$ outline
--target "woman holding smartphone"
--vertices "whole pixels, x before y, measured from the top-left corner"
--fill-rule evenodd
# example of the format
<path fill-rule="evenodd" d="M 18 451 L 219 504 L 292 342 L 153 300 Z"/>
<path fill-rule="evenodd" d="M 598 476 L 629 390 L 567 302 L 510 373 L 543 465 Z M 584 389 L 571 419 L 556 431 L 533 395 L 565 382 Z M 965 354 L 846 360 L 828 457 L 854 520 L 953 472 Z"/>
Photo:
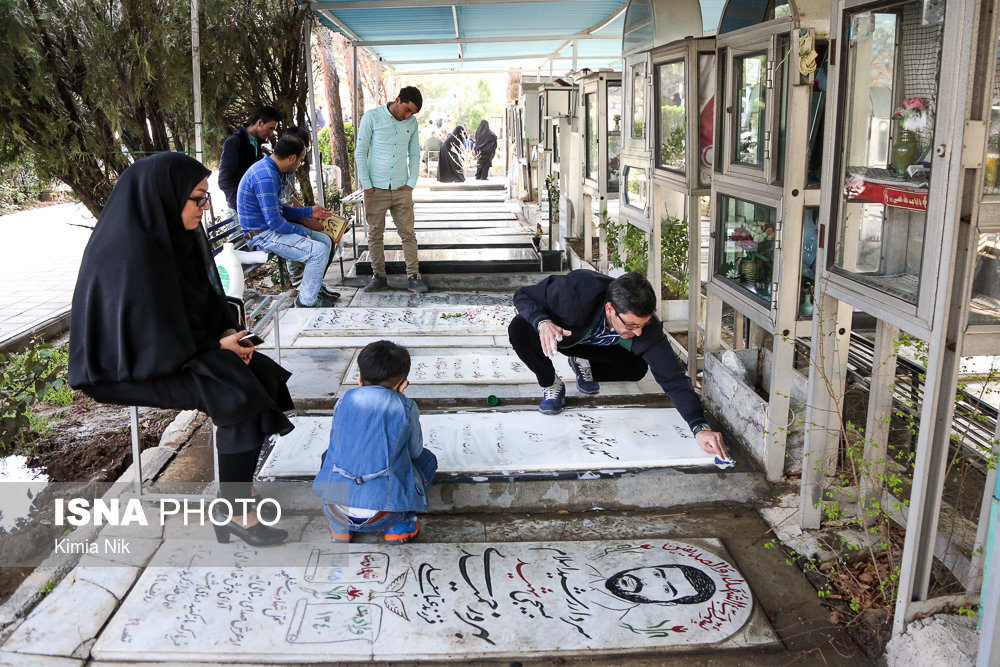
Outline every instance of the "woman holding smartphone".
<path fill-rule="evenodd" d="M 216 425 L 221 497 L 231 500 L 251 497 L 251 482 L 263 442 L 271 434 L 286 434 L 294 428 L 283 412 L 293 407 L 286 383 L 291 374 L 267 357 L 257 353 L 227 304 L 200 219 L 208 203 L 208 169 L 194 159 L 179 153 L 161 153 L 141 159 L 123 172 L 99 218 L 83 256 L 73 299 L 70 334 L 69 383 L 99 402 L 177 409 L 197 409 L 207 413 Z M 227 542 L 232 534 L 255 547 L 282 542 L 287 532 L 260 524 L 252 510 L 215 529 L 219 542 Z"/>

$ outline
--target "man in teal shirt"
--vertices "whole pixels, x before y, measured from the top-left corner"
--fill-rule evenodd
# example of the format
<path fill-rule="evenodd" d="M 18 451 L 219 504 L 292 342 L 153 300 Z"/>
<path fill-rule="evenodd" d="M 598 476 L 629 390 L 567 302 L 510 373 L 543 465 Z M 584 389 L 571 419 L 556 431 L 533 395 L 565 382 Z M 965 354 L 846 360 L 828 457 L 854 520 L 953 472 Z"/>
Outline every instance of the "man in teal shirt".
<path fill-rule="evenodd" d="M 388 104 L 368 111 L 362 117 L 357 134 L 355 154 L 356 168 L 364 193 L 369 251 L 373 273 L 371 281 L 364 289 L 368 293 L 387 289 L 384 248 L 385 213 L 390 210 L 401 240 L 408 278 L 408 290 L 419 293 L 428 291 L 419 274 L 418 247 L 414 229 L 414 212 L 412 192 L 417 182 L 420 163 L 420 151 L 417 120 L 414 116 L 421 108 L 422 96 L 418 89 L 409 86 L 401 89 L 397 98 Z"/>

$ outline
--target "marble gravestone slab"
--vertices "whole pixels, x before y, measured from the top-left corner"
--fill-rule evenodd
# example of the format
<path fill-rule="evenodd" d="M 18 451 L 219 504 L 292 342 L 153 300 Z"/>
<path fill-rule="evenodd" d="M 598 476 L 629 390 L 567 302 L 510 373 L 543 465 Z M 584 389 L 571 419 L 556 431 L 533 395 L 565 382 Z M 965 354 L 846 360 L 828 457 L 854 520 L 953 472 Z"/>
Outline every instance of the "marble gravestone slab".
<path fill-rule="evenodd" d="M 386 336 L 443 334 L 448 335 L 474 334 L 481 335 L 503 335 L 517 311 L 511 306 L 485 306 L 438 308 L 336 308 L 318 309 L 303 327 L 299 336 L 382 335 Z"/>
<path fill-rule="evenodd" d="M 598 652 L 681 651 L 710 646 L 721 650 L 775 644 L 779 641 L 755 604 L 748 582 L 732 564 L 719 541 L 707 539 L 686 542 L 654 539 L 631 542 L 541 542 L 420 544 L 386 547 L 359 545 L 348 550 L 328 544 L 283 545 L 268 548 L 268 559 L 285 550 L 287 567 L 253 566 L 261 550 L 185 541 L 166 542 L 102 632 L 91 652 L 94 659 L 111 661 L 326 662 L 342 660 L 462 659 Z M 208 566 L 210 549 L 236 550 L 232 567 Z"/>
<path fill-rule="evenodd" d="M 519 472 L 584 471 L 713 465 L 713 457 L 700 449 L 687 424 L 673 408 L 600 408 L 594 409 L 566 410 L 557 415 L 544 415 L 535 410 L 499 412 L 467 412 L 421 415 L 420 421 L 424 445 L 438 456 L 438 474 L 506 474 Z M 296 427 L 290 434 L 278 438 L 260 470 L 258 478 L 313 478 L 319 470 L 321 456 L 328 446 L 331 416 L 297 416 L 291 418 Z"/>
<path fill-rule="evenodd" d="M 518 357 L 510 355 L 481 354 L 421 355 L 411 355 L 411 366 L 408 378 L 411 385 L 434 384 L 536 384 L 536 377 Z M 359 370 L 356 357 L 344 375 L 343 384 L 353 387 L 358 384 Z"/>
<path fill-rule="evenodd" d="M 364 307 L 383 308 L 387 307 L 400 308 L 412 308 L 440 306 L 492 306 L 497 305 L 512 306 L 512 294 L 485 293 L 469 292 L 430 292 L 422 294 L 418 294 L 396 290 L 377 292 L 366 292 L 359 290 L 349 304 L 353 308 Z"/>

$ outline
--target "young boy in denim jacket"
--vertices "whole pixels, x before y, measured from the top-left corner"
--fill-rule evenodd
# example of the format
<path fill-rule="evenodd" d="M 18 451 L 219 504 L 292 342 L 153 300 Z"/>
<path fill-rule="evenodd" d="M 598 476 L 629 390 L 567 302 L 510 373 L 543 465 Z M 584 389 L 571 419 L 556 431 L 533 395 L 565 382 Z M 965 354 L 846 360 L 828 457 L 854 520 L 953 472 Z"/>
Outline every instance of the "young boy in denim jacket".
<path fill-rule="evenodd" d="M 322 510 L 329 520 L 334 541 L 350 541 L 351 533 L 385 531 L 385 541 L 402 544 L 414 538 L 419 529 L 413 513 L 428 510 L 426 491 L 437 469 L 437 460 L 433 453 L 424 449 L 416 404 L 404 396 L 411 360 L 406 349 L 389 341 L 382 340 L 367 345 L 359 354 L 358 363 L 360 374 L 359 387 L 350 390 L 338 401 L 334 411 L 329 446 L 323 457 L 320 471 L 313 484 L 313 493 L 323 501 Z"/>

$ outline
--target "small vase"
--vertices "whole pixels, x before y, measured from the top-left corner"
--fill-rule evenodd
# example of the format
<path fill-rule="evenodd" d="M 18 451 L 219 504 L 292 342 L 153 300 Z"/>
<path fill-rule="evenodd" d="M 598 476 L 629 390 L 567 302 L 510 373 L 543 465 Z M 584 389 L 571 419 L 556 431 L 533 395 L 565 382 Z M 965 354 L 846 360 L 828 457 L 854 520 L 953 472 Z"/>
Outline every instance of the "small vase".
<path fill-rule="evenodd" d="M 814 312 L 814 305 L 812 299 L 812 294 L 807 293 L 803 296 L 803 300 L 800 306 L 799 311 L 801 315 L 811 317 Z"/>
<path fill-rule="evenodd" d="M 921 147 L 919 139 L 914 132 L 907 130 L 901 130 L 891 151 L 891 162 L 894 169 L 899 176 L 906 176 L 908 167 L 915 163 L 920 156 Z"/>
<path fill-rule="evenodd" d="M 762 259 L 758 257 L 744 257 L 738 261 L 737 268 L 741 282 L 748 285 L 755 285 L 764 279 L 764 263 Z"/>

